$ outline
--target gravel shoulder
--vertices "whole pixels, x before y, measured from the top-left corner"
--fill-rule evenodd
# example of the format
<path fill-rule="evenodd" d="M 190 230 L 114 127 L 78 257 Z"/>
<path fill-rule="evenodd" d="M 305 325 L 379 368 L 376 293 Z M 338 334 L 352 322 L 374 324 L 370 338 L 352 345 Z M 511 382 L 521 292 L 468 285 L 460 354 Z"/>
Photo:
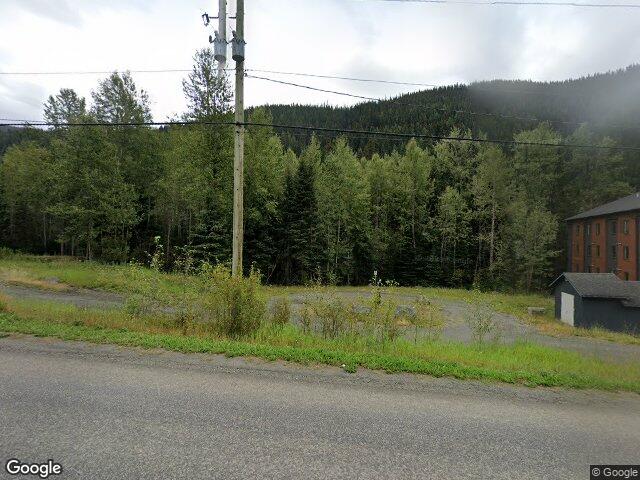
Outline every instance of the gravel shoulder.
<path fill-rule="evenodd" d="M 83 308 L 118 309 L 124 306 L 126 299 L 124 296 L 109 292 L 85 289 L 72 289 L 68 291 L 60 291 L 40 289 L 0 282 L 0 292 L 19 299 L 53 302 L 68 304 Z"/>

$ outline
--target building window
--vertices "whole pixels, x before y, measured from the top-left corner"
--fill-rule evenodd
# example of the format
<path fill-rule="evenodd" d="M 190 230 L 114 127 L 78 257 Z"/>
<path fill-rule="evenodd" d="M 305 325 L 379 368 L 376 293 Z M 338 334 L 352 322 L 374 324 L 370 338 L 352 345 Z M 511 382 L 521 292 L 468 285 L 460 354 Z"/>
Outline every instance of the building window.
<path fill-rule="evenodd" d="M 595 231 L 597 236 L 600 235 L 600 224 L 601 223 L 597 222 L 595 224 Z"/>
<path fill-rule="evenodd" d="M 628 220 L 624 220 L 623 223 L 623 230 L 624 234 L 628 234 L 629 232 L 629 227 Z"/>
<path fill-rule="evenodd" d="M 587 245 L 587 250 L 586 252 L 588 257 L 591 257 L 592 255 L 592 245 L 590 244 Z"/>
<path fill-rule="evenodd" d="M 580 233 L 580 225 L 578 225 L 580 224 L 576 225 L 576 235 L 579 235 Z"/>
<path fill-rule="evenodd" d="M 615 236 L 617 233 L 617 223 L 616 221 L 612 221 L 610 225 L 611 225 L 611 234 Z"/>
<path fill-rule="evenodd" d="M 611 248 L 612 259 L 615 260 L 617 259 L 617 245 L 613 245 Z"/>
<path fill-rule="evenodd" d="M 576 251 L 579 255 L 580 251 L 580 244 L 578 243 L 576 243 Z"/>
<path fill-rule="evenodd" d="M 600 245 L 596 245 L 595 252 L 596 250 L 596 257 L 600 258 Z"/>
<path fill-rule="evenodd" d="M 626 281 L 627 281 L 631 278 L 630 277 L 628 272 L 624 272 L 624 276 Z"/>
<path fill-rule="evenodd" d="M 629 260 L 629 248 L 628 246 L 624 246 L 623 249 L 623 257 L 625 260 Z"/>
<path fill-rule="evenodd" d="M 586 236 L 589 237 L 590 237 L 591 233 L 591 224 L 587 224 L 586 227 Z"/>

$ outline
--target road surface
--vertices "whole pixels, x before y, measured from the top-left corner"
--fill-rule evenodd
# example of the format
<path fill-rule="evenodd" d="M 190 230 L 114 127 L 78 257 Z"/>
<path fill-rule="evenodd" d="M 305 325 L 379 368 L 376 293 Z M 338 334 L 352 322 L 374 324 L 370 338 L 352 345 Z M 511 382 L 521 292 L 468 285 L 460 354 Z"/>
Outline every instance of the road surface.
<path fill-rule="evenodd" d="M 539 389 L 371 372 L 348 374 L 338 369 L 305 367 L 240 359 L 141 350 L 11 335 L 0 340 L 0 459 L 3 471 L 9 457 L 31 462 L 52 459 L 63 466 L 63 476 L 49 478 L 136 479 L 184 478 L 195 479 L 307 478 L 433 478 L 438 479 L 477 478 L 587 479 L 589 463 L 637 463 L 640 459 L 640 399 L 638 395 Z"/>

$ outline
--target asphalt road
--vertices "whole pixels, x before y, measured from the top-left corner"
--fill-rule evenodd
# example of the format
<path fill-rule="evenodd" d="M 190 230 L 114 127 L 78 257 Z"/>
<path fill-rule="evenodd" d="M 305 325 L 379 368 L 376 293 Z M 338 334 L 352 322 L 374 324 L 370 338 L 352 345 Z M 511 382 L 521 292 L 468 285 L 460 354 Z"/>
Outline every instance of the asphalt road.
<path fill-rule="evenodd" d="M 371 372 L 350 375 L 338 369 L 312 368 L 214 356 L 186 355 L 22 337 L 0 338 L 0 460 L 4 477 L 5 460 L 42 461 L 52 458 L 64 467 L 62 478 L 116 479 L 121 478 L 151 479 L 350 478 L 520 478 L 587 479 L 589 463 L 640 463 L 640 395 L 534 389 Z"/>

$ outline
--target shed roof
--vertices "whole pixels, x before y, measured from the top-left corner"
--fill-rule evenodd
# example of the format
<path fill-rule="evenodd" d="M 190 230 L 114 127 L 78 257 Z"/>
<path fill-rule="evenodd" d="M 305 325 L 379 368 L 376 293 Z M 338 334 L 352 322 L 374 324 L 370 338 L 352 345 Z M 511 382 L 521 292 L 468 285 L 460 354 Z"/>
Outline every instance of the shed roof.
<path fill-rule="evenodd" d="M 623 301 L 623 305 L 629 307 L 640 307 L 640 282 L 634 281 L 623 282 L 626 284 L 626 288 L 630 291 L 631 295 L 630 297 Z"/>
<path fill-rule="evenodd" d="M 566 219 L 568 221 L 607 215 L 635 210 L 640 210 L 640 192 L 638 192 L 599 206 Z"/>
<path fill-rule="evenodd" d="M 556 279 L 550 286 L 555 287 L 560 280 L 564 279 L 569 282 L 580 296 L 592 298 L 607 298 L 620 299 L 631 303 L 640 305 L 640 282 L 628 282 L 620 280 L 614 273 L 578 273 L 566 272 Z"/>

